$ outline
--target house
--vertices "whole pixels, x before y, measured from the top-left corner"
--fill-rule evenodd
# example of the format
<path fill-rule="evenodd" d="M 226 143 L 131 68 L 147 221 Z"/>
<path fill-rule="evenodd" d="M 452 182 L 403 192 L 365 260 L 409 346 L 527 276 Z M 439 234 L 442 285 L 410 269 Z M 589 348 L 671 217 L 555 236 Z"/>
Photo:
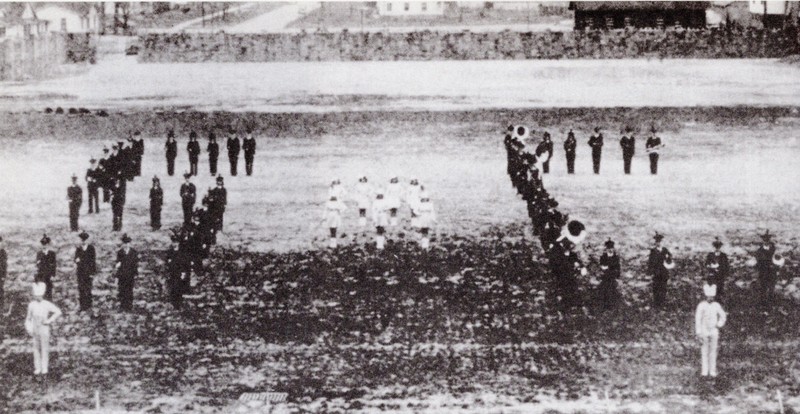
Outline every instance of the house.
<path fill-rule="evenodd" d="M 790 13 L 793 8 L 791 3 L 795 3 L 797 2 L 767 0 L 751 0 L 748 2 L 749 10 L 754 16 L 760 16 L 761 20 L 765 27 L 774 28 L 778 28 L 783 27 L 786 22 L 790 17 Z"/>
<path fill-rule="evenodd" d="M 8 7 L 0 11 L 0 38 L 25 38 L 36 37 L 44 35 L 48 32 L 48 22 L 45 20 L 38 19 L 37 15 L 29 3 L 20 11 Z"/>
<path fill-rule="evenodd" d="M 389 1 L 383 2 L 379 1 L 376 5 L 379 16 L 440 16 L 444 14 L 445 10 L 444 2 L 438 1 L 417 1 L 407 2 Z"/>
<path fill-rule="evenodd" d="M 49 22 L 49 30 L 53 32 L 80 33 L 98 33 L 101 29 L 100 15 L 95 7 L 88 3 L 64 3 L 63 5 L 59 4 L 53 4 L 40 7 L 36 9 L 36 14 L 38 18 Z"/>
<path fill-rule="evenodd" d="M 585 2 L 571 2 L 569 7 L 575 14 L 574 30 L 589 30 L 604 29 L 608 30 L 621 29 L 628 27 L 645 28 L 664 28 L 669 27 L 692 28 L 706 28 L 706 10 L 709 6 L 709 2 L 702 1 L 587 1 Z"/>

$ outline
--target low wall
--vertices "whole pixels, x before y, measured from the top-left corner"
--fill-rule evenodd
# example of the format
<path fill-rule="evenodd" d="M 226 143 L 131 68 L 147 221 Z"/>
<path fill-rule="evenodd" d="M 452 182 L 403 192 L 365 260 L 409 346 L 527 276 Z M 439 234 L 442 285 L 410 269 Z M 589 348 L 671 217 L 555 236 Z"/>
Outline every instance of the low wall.
<path fill-rule="evenodd" d="M 143 48 L 139 56 L 140 62 L 208 62 L 333 61 L 390 60 L 492 60 L 515 59 L 574 59 L 663 58 L 777 58 L 799 53 L 797 30 L 772 31 L 755 29 L 736 31 L 704 30 L 561 32 L 547 32 L 523 33 L 506 31 L 497 33 L 443 33 L 427 31 L 407 33 L 354 33 L 345 31 L 338 33 L 231 34 L 211 33 L 148 34 L 141 37 Z"/>
<path fill-rule="evenodd" d="M 87 61 L 94 63 L 96 49 L 93 38 L 86 34 L 75 34 L 50 33 L 25 39 L 21 38 L 7 38 L 0 40 L 0 81 L 35 79 L 46 78 L 56 73 L 59 65 L 65 63 L 74 63 Z"/>

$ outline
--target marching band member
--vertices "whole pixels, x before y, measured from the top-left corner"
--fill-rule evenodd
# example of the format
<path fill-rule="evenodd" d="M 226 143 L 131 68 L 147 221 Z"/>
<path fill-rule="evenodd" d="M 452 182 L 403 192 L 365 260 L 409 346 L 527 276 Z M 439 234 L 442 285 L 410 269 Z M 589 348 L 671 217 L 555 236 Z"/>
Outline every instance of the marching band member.
<path fill-rule="evenodd" d="M 651 129 L 651 136 L 647 138 L 646 145 L 646 152 L 649 154 L 651 174 L 656 176 L 658 168 L 659 152 L 665 145 L 661 141 L 660 137 L 656 136 L 656 128 L 653 126 Z"/>
<path fill-rule="evenodd" d="M 359 218 L 358 223 L 360 227 L 366 226 L 367 220 L 367 211 L 370 207 L 371 195 L 371 189 L 367 177 L 360 177 L 355 187 L 355 198 L 359 214 Z"/>
<path fill-rule="evenodd" d="M 344 189 L 341 185 L 341 181 L 338 179 L 334 179 L 331 183 L 328 190 L 328 197 L 335 197 L 339 200 L 342 200 L 344 196 Z"/>
<path fill-rule="evenodd" d="M 372 216 L 374 224 L 375 225 L 377 234 L 376 239 L 376 245 L 377 249 L 382 250 L 384 249 L 385 239 L 384 232 L 385 234 L 385 228 L 389 222 L 389 218 L 387 213 L 390 209 L 390 208 L 384 197 L 384 190 L 378 190 L 374 201 L 372 205 Z"/>
<path fill-rule="evenodd" d="M 772 301 L 772 297 L 777 281 L 777 277 L 778 269 L 785 264 L 785 260 L 781 255 L 776 253 L 776 249 L 775 245 L 772 241 L 772 235 L 768 230 L 760 236 L 762 240 L 758 250 L 754 254 L 754 259 L 747 263 L 755 267 L 758 273 L 758 292 L 762 307 L 768 308 Z"/>
<path fill-rule="evenodd" d="M 717 375 L 717 366 L 716 368 L 719 331 L 726 323 L 726 314 L 719 303 L 714 300 L 718 288 L 712 284 L 705 284 L 703 289 L 706 300 L 697 305 L 695 320 L 696 335 L 702 340 L 701 351 L 701 376 L 705 378 L 710 375 L 714 379 Z"/>
<path fill-rule="evenodd" d="M 429 248 L 430 241 L 428 236 L 430 227 L 433 225 L 436 220 L 436 215 L 434 207 L 428 195 L 424 191 L 420 196 L 420 201 L 418 205 L 418 212 L 419 216 L 417 221 L 419 226 L 422 238 L 421 239 L 421 247 L 426 250 Z"/>
<path fill-rule="evenodd" d="M 615 250 L 615 243 L 610 238 L 604 243 L 605 249 L 599 260 L 600 266 L 602 273 L 599 289 L 600 297 L 603 308 L 607 310 L 614 307 L 617 296 L 617 281 L 620 277 L 620 259 Z"/>
<path fill-rule="evenodd" d="M 653 275 L 653 287 L 654 307 L 660 307 L 664 306 L 666 302 L 667 282 L 669 278 L 669 270 L 674 268 L 675 264 L 668 249 L 661 246 L 661 241 L 665 237 L 657 232 L 654 234 L 654 245 L 650 251 L 648 261 L 648 272 Z"/>
<path fill-rule="evenodd" d="M 729 260 L 726 254 L 721 252 L 721 248 L 723 244 L 717 236 L 712 244 L 714 252 L 708 254 L 706 258 L 706 268 L 708 272 L 708 278 L 711 283 L 712 284 L 716 285 L 716 297 L 721 299 L 723 297 L 725 281 L 729 273 Z"/>
<path fill-rule="evenodd" d="M 390 219 L 389 224 L 393 227 L 398 225 L 398 221 L 397 212 L 400 206 L 402 193 L 403 193 L 401 185 L 397 177 L 393 177 L 386 189 L 385 194 L 385 199 L 390 211 Z"/>
<path fill-rule="evenodd" d="M 325 206 L 325 211 L 323 215 L 323 218 L 327 224 L 330 232 L 330 238 L 329 247 L 333 248 L 337 247 L 337 242 L 336 238 L 337 234 L 337 230 L 342 221 L 341 214 L 346 208 L 344 204 L 335 196 L 331 196 Z"/>
<path fill-rule="evenodd" d="M 405 199 L 410 208 L 411 212 L 411 221 L 412 227 L 417 227 L 418 215 L 418 210 L 421 199 L 422 188 L 417 179 L 415 178 L 410 181 L 410 185 L 407 188 L 405 194 Z"/>
<path fill-rule="evenodd" d="M 46 288 L 45 284 L 41 282 L 33 283 L 33 294 L 34 300 L 28 304 L 25 326 L 26 330 L 33 340 L 34 372 L 36 376 L 48 374 L 49 364 L 50 334 L 50 325 L 63 314 L 61 310 L 51 302 L 44 298 Z"/>

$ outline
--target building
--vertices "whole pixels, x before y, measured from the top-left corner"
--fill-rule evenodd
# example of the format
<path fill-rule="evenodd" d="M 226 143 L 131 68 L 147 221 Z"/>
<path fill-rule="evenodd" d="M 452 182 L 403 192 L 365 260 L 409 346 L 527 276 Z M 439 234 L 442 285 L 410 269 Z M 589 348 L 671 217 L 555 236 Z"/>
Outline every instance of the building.
<path fill-rule="evenodd" d="M 48 21 L 39 19 L 30 4 L 27 3 L 21 13 L 15 13 L 15 11 L 8 8 L 0 10 L 0 38 L 14 38 L 12 39 L 37 37 L 45 35 L 48 31 Z"/>
<path fill-rule="evenodd" d="M 793 5 L 789 1 L 759 0 L 751 0 L 748 2 L 749 10 L 754 16 L 759 16 L 765 27 L 774 28 L 781 28 L 789 20 Z"/>
<path fill-rule="evenodd" d="M 382 2 L 378 1 L 376 5 L 379 16 L 440 16 L 444 14 L 445 10 L 444 2 L 438 1 L 423 1 L 401 2 L 394 1 Z"/>
<path fill-rule="evenodd" d="M 49 22 L 49 30 L 55 32 L 78 33 L 98 33 L 101 29 L 101 25 L 99 13 L 95 7 L 86 3 L 65 3 L 65 5 L 48 5 L 36 9 L 36 14 L 38 18 Z"/>
<path fill-rule="evenodd" d="M 588 1 L 586 2 L 571 2 L 569 7 L 575 14 L 574 30 L 604 30 L 623 29 L 627 27 L 646 28 L 657 28 L 662 29 L 668 27 L 693 28 L 706 28 L 706 10 L 709 6 L 709 2 L 701 1 L 612 1 L 608 2 L 596 1 Z"/>

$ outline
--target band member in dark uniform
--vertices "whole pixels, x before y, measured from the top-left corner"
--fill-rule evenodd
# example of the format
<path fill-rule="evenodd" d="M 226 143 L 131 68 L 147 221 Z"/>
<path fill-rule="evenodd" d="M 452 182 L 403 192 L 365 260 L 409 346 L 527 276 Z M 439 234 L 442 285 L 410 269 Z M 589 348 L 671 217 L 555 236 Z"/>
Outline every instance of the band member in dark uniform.
<path fill-rule="evenodd" d="M 664 147 L 660 138 L 655 135 L 656 129 L 653 127 L 651 130 L 651 136 L 647 138 L 646 145 L 646 151 L 649 155 L 650 163 L 650 170 L 652 175 L 656 175 L 658 170 L 658 166 L 659 154 L 660 149 Z"/>
<path fill-rule="evenodd" d="M 122 223 L 124 207 L 126 200 L 126 182 L 122 177 L 121 173 L 118 173 L 114 186 L 112 189 L 112 197 L 111 201 L 112 207 L 112 231 L 120 231 L 122 228 Z"/>
<path fill-rule="evenodd" d="M 150 209 L 151 227 L 153 231 L 161 229 L 161 212 L 163 204 L 163 190 L 160 186 L 160 182 L 159 178 L 154 176 L 152 180 L 152 185 L 149 196 L 150 202 Z"/>
<path fill-rule="evenodd" d="M 778 269 L 784 265 L 785 261 L 781 255 L 777 254 L 775 245 L 772 241 L 772 234 L 767 230 L 764 234 L 760 236 L 762 240 L 758 250 L 754 253 L 755 259 L 755 267 L 758 274 L 758 282 L 757 286 L 759 299 L 762 307 L 766 309 L 772 305 L 774 292 L 777 280 Z"/>
<path fill-rule="evenodd" d="M 210 198 L 213 200 L 208 207 L 208 212 L 211 218 L 212 216 L 213 229 L 217 232 L 223 231 L 224 215 L 227 203 L 227 191 L 224 185 L 224 180 L 222 176 L 218 176 L 216 180 L 217 186 L 209 191 Z"/>
<path fill-rule="evenodd" d="M 547 153 L 547 161 L 542 164 L 542 172 L 545 174 L 549 173 L 549 165 L 552 158 L 553 152 L 553 144 L 551 140 L 549 132 L 544 132 L 543 136 L 543 140 L 537 147 L 535 152 L 537 156 L 542 154 Z"/>
<path fill-rule="evenodd" d="M 207 146 L 207 150 L 209 158 L 209 164 L 210 174 L 214 177 L 217 173 L 217 166 L 219 154 L 219 145 L 216 140 L 215 134 L 212 131 L 209 135 L 209 142 Z"/>
<path fill-rule="evenodd" d="M 230 170 L 231 176 L 237 176 L 237 170 L 238 158 L 241 147 L 240 141 L 238 137 L 233 129 L 229 129 L 228 133 L 228 137 L 226 147 L 227 148 L 230 165 Z"/>
<path fill-rule="evenodd" d="M 186 291 L 186 285 L 191 271 L 191 267 L 186 252 L 180 250 L 178 243 L 180 239 L 178 234 L 171 234 L 171 245 L 166 254 L 167 288 L 170 302 L 176 310 L 182 308 L 183 296 Z"/>
<path fill-rule="evenodd" d="M 4 282 L 6 278 L 7 274 L 7 265 L 8 259 L 2 237 L 0 235 L 0 309 L 2 309 L 4 302 Z"/>
<path fill-rule="evenodd" d="M 92 305 L 92 277 L 96 272 L 96 252 L 94 246 L 87 242 L 89 235 L 84 231 L 79 234 L 81 241 L 81 245 L 76 248 L 74 257 L 74 261 L 76 265 L 76 272 L 78 284 L 79 300 L 80 311 L 87 311 L 91 309 Z"/>
<path fill-rule="evenodd" d="M 725 283 L 730 270 L 729 264 L 729 260 L 726 254 L 721 252 L 721 248 L 723 244 L 717 236 L 712 244 L 714 251 L 708 254 L 706 258 L 706 267 L 708 274 L 708 279 L 709 283 L 717 286 L 716 296 L 718 300 L 724 299 L 723 298 Z"/>
<path fill-rule="evenodd" d="M 252 134 L 252 131 L 248 130 L 247 135 L 243 141 L 242 146 L 244 153 L 244 157 L 246 165 L 246 175 L 251 177 L 253 170 L 253 166 L 254 158 L 256 150 L 256 141 Z"/>
<path fill-rule="evenodd" d="M 626 127 L 625 129 L 625 133 L 620 140 L 620 145 L 622 149 L 622 152 L 624 164 L 624 174 L 630 174 L 631 170 L 631 165 L 632 159 L 635 153 L 635 138 L 630 128 Z"/>
<path fill-rule="evenodd" d="M 139 131 L 135 131 L 131 142 L 132 152 L 133 156 L 132 157 L 134 164 L 134 172 L 135 176 L 141 176 L 141 168 L 144 151 L 144 141 Z"/>
<path fill-rule="evenodd" d="M 564 142 L 564 149 L 566 157 L 568 174 L 574 174 L 574 167 L 575 163 L 577 142 L 575 138 L 574 132 L 570 128 L 567 138 Z"/>
<path fill-rule="evenodd" d="M 90 168 L 86 172 L 85 179 L 87 183 L 88 205 L 88 214 L 91 214 L 95 212 L 99 213 L 99 177 L 100 173 L 97 165 L 96 164 L 97 160 L 91 157 L 90 162 Z"/>
<path fill-rule="evenodd" d="M 615 250 L 615 243 L 609 238 L 605 243 L 605 251 L 601 256 L 599 261 L 602 272 L 600 284 L 598 289 L 601 303 L 603 309 L 607 310 L 615 308 L 618 296 L 617 287 L 617 281 L 620 277 L 620 260 Z"/>
<path fill-rule="evenodd" d="M 118 297 L 122 311 L 128 311 L 132 310 L 134 283 L 135 278 L 138 274 L 138 253 L 130 247 L 131 238 L 125 233 L 121 239 L 123 244 L 121 249 L 117 252 L 117 256 L 115 266 L 116 276 L 118 280 Z"/>
<path fill-rule="evenodd" d="M 655 245 L 651 248 L 648 260 L 648 271 L 653 277 L 653 286 L 654 307 L 658 308 L 663 307 L 666 303 L 667 284 L 669 277 L 669 270 L 674 268 L 675 264 L 668 249 L 661 246 L 661 242 L 663 235 L 656 233 L 654 237 Z"/>
<path fill-rule="evenodd" d="M 189 159 L 190 167 L 190 173 L 195 176 L 198 174 L 198 164 L 200 152 L 201 151 L 196 132 L 191 131 L 187 145 L 187 150 Z"/>
<path fill-rule="evenodd" d="M 79 230 L 78 226 L 79 212 L 82 202 L 82 188 L 77 183 L 77 177 L 74 173 L 72 176 L 72 185 L 68 187 L 67 195 L 67 199 L 69 202 L 69 212 L 70 230 L 74 232 Z"/>
<path fill-rule="evenodd" d="M 166 157 L 167 163 L 167 172 L 170 177 L 174 175 L 175 160 L 177 156 L 178 151 L 177 147 L 177 143 L 175 139 L 174 131 L 171 128 L 168 132 L 167 140 L 165 146 Z"/>
<path fill-rule="evenodd" d="M 110 202 L 110 191 L 112 183 L 109 167 L 109 162 L 110 150 L 106 145 L 103 150 L 103 155 L 98 161 L 96 179 L 97 177 L 98 185 L 102 188 L 103 198 L 103 202 L 106 203 Z"/>
<path fill-rule="evenodd" d="M 196 187 L 190 180 L 191 174 L 187 172 L 184 174 L 185 182 L 180 188 L 180 193 L 184 218 L 184 225 L 190 225 L 194 206 L 196 201 Z"/>
<path fill-rule="evenodd" d="M 35 282 L 43 282 L 46 286 L 45 299 L 52 301 L 53 283 L 56 273 L 56 253 L 50 248 L 51 239 L 45 234 L 40 241 L 42 245 L 42 250 L 38 252 L 36 257 L 37 271 L 35 278 Z"/>
<path fill-rule="evenodd" d="M 600 170 L 601 155 L 602 151 L 603 141 L 603 135 L 599 132 L 601 127 L 594 127 L 594 133 L 590 137 L 588 143 L 592 150 L 592 158 L 593 168 L 594 174 L 599 174 Z"/>

